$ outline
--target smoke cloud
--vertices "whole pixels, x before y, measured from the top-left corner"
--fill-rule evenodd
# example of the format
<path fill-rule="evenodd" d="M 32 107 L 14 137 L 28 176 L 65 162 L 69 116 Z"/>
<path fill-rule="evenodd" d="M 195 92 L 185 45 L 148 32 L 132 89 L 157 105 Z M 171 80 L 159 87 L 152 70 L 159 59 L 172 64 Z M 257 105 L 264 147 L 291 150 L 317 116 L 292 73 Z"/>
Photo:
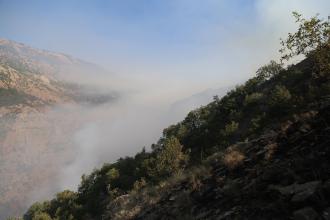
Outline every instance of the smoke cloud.
<path fill-rule="evenodd" d="M 76 29 L 66 25 L 66 21 L 60 20 L 61 25 L 50 25 L 34 17 L 30 20 L 15 18 L 14 13 L 0 13 L 0 23 L 8 32 L 6 36 L 17 38 L 26 34 L 28 43 L 47 49 L 62 51 L 98 63 L 113 72 L 105 75 L 105 71 L 95 72 L 72 70 L 66 70 L 71 73 L 65 76 L 68 81 L 97 88 L 95 93 L 114 95 L 115 99 L 101 104 L 65 104 L 55 106 L 42 113 L 30 113 L 25 120 L 35 122 L 42 132 L 29 133 L 29 138 L 23 138 L 21 144 L 26 152 L 24 157 L 31 161 L 29 166 L 38 166 L 38 172 L 47 173 L 46 178 L 38 180 L 31 192 L 26 195 L 26 208 L 35 201 L 52 198 L 56 192 L 66 189 L 76 190 L 82 174 L 89 173 L 106 162 L 111 163 L 122 157 L 131 156 L 144 147 L 148 148 L 161 136 L 163 128 L 184 118 L 189 109 L 193 109 L 212 100 L 213 95 L 222 95 L 233 86 L 252 76 L 259 67 L 273 59 L 278 59 L 279 39 L 296 28 L 290 13 L 295 10 L 309 17 L 319 12 L 323 17 L 327 16 L 330 2 L 326 0 L 273 0 L 257 0 L 252 3 L 250 16 L 235 14 L 232 9 L 230 15 L 226 14 L 221 19 L 211 16 L 211 21 L 207 20 L 209 13 L 226 11 L 225 1 L 207 1 L 208 8 L 204 5 L 199 13 L 200 3 L 186 0 L 182 1 L 170 1 L 173 12 L 154 22 L 147 16 L 147 24 L 139 29 L 136 22 L 126 26 L 122 23 L 112 22 L 118 18 L 112 16 L 106 24 L 114 28 L 110 30 L 117 39 L 109 39 L 107 30 L 102 29 L 95 33 L 85 27 L 91 24 L 91 20 L 81 19 L 80 14 L 74 14 L 74 19 L 68 16 L 68 24 L 77 23 Z M 191 29 L 180 32 L 180 28 L 172 29 L 168 27 L 176 22 Z M 168 31 L 168 38 L 155 39 L 164 32 L 158 33 L 160 26 Z M 37 142 L 46 144 L 42 152 L 32 150 Z M 190 103 L 183 107 L 176 104 L 188 98 Z M 170 38 L 171 31 L 177 31 L 179 40 Z M 198 23 L 189 19 L 198 13 L 200 19 Z M 192 96 L 206 90 L 210 91 L 201 96 Z M 163 25 L 168 18 L 172 22 L 169 26 Z M 28 11 L 21 14 L 28 16 L 32 15 Z M 218 19 L 226 22 L 210 22 Z M 194 25 L 200 27 L 195 30 Z M 188 36 L 195 36 L 188 40 Z M 160 43 L 167 44 L 161 47 Z M 41 135 L 44 140 L 40 142 Z M 52 30 L 46 29 L 52 26 Z M 223 88 L 219 90 L 208 90 Z"/>

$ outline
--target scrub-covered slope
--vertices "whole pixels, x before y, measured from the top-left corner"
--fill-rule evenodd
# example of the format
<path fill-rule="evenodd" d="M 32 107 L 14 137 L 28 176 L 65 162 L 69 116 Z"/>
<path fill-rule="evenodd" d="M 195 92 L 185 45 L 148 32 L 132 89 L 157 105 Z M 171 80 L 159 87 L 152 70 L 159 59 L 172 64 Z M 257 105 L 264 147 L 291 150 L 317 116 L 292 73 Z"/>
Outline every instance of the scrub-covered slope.
<path fill-rule="evenodd" d="M 273 61 L 259 69 L 256 75 L 243 85 L 238 86 L 221 99 L 215 96 L 214 101 L 205 106 L 190 112 L 183 121 L 164 129 L 163 134 L 157 143 L 151 146 L 151 151 L 142 150 L 133 157 L 120 158 L 116 163 L 107 164 L 88 175 L 83 175 L 77 192 L 65 191 L 57 194 L 53 200 L 32 205 L 23 218 L 27 220 L 34 219 L 293 219 L 329 219 L 329 187 L 330 169 L 329 134 L 330 58 L 330 24 L 316 18 L 304 21 L 299 14 L 295 14 L 299 26 L 298 33 L 290 34 L 287 40 L 283 41 L 283 59 L 302 54 L 307 57 L 299 63 L 285 68 Z"/>

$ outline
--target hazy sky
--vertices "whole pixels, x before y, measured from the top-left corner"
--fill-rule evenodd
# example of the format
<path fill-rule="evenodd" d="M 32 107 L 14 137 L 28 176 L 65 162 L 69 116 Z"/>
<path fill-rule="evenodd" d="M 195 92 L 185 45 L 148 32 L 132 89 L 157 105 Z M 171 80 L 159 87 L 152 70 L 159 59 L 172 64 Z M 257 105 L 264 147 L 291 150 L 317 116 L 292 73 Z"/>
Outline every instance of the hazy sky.
<path fill-rule="evenodd" d="M 259 66 L 278 56 L 279 39 L 294 28 L 294 21 L 291 16 L 291 12 L 296 10 L 307 16 L 314 15 L 319 12 L 324 17 L 328 16 L 330 9 L 330 0 L 171 0 L 97 0 L 93 1 L 75 0 L 58 0 L 54 1 L 36 0 L 23 1 L 19 0 L 0 0 L 0 37 L 22 42 L 38 48 L 66 53 L 99 64 L 116 73 L 151 77 L 174 78 L 183 83 L 188 78 L 193 83 L 207 86 L 223 86 L 235 84 L 252 75 Z"/>

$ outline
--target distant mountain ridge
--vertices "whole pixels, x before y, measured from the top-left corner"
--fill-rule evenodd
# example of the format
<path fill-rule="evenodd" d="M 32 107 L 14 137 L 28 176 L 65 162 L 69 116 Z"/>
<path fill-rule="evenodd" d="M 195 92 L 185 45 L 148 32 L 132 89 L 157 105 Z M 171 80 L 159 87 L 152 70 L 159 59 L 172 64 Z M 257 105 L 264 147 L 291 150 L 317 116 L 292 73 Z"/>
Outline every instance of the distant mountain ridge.
<path fill-rule="evenodd" d="M 55 76 L 60 73 L 74 67 L 78 67 L 78 66 L 89 69 L 95 68 L 100 72 L 102 68 L 94 64 L 78 59 L 66 54 L 53 52 L 45 50 L 36 49 L 24 44 L 9 40 L 0 38 L 0 64 L 6 64 L 16 69 L 21 70 L 26 73 L 49 75 Z"/>
<path fill-rule="evenodd" d="M 10 215 L 17 215 L 27 208 L 30 192 L 39 190 L 44 185 L 51 185 L 60 163 L 68 163 L 73 156 L 72 144 L 68 138 L 81 122 L 71 112 L 65 112 L 60 114 L 55 111 L 50 111 L 55 105 L 82 104 L 96 105 L 110 102 L 115 100 L 117 94 L 113 92 L 99 92 L 96 88 L 70 81 L 70 77 L 76 78 L 80 75 L 95 77 L 99 74 L 109 74 L 98 66 L 64 54 L 35 49 L 24 44 L 0 38 L 0 180 L 0 219 L 4 219 Z M 35 194 L 43 194 L 39 192 Z M 46 195 L 52 192 L 47 192 Z"/>

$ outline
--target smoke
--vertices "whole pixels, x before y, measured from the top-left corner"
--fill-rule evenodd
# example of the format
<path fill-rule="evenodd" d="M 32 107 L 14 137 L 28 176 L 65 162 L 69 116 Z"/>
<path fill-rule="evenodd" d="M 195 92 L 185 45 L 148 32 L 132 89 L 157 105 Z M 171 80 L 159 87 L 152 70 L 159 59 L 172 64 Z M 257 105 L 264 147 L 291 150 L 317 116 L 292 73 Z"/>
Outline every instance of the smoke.
<path fill-rule="evenodd" d="M 214 36 L 218 36 L 217 31 L 221 32 L 221 42 L 214 43 L 212 48 L 208 48 L 204 51 L 199 51 L 206 57 L 195 62 L 167 65 L 162 69 L 155 63 L 148 62 L 148 66 L 132 66 L 135 68 L 126 68 L 122 77 L 114 76 L 104 76 L 97 78 L 84 78 L 78 74 L 76 80 L 91 83 L 100 87 L 109 87 L 123 95 L 115 102 L 97 106 L 75 106 L 74 111 L 76 116 L 84 119 L 79 127 L 72 136 L 72 140 L 74 152 L 74 158 L 61 169 L 59 176 L 59 188 L 65 188 L 76 189 L 82 174 L 91 172 L 95 167 L 100 167 L 103 162 L 115 162 L 118 158 L 134 154 L 143 147 L 148 147 L 160 137 L 162 129 L 182 118 L 189 107 L 192 109 L 199 106 L 203 101 L 193 101 L 181 111 L 173 108 L 172 104 L 199 91 L 212 87 L 228 87 L 252 75 L 257 68 L 271 59 L 278 59 L 279 38 L 296 28 L 290 12 L 296 10 L 307 16 L 311 16 L 319 12 L 323 14 L 327 13 L 325 5 L 330 5 L 327 1 L 320 0 L 318 5 L 308 0 L 304 1 L 271 1 L 259 0 L 255 2 L 256 20 L 248 25 L 243 20 L 238 20 L 235 28 L 226 30 L 222 27 L 213 32 Z M 195 80 L 194 75 L 215 71 L 219 73 L 220 82 L 215 82 Z M 185 79 L 187 72 L 191 72 L 192 78 L 189 82 Z M 167 78 L 163 71 L 171 72 Z M 230 75 L 230 79 L 221 77 Z M 126 74 L 132 71 L 136 74 Z M 223 90 L 220 95 L 226 94 Z M 211 25 L 207 30 L 215 26 Z M 184 78 L 180 72 L 184 72 Z"/>
<path fill-rule="evenodd" d="M 150 145 L 158 140 L 164 128 L 182 119 L 188 108 L 192 109 L 205 101 L 201 99 L 190 102 L 190 108 L 184 105 L 184 108 L 176 107 L 175 109 L 171 108 L 173 100 L 179 100 L 185 97 L 185 93 L 190 93 L 189 89 L 181 90 L 172 83 L 172 87 L 168 89 L 166 80 L 156 81 L 158 80 L 147 81 L 143 84 L 141 80 L 133 80 L 132 85 L 130 80 L 121 79 L 125 84 L 117 85 L 115 89 L 117 96 L 107 102 L 99 104 L 83 103 L 74 103 L 57 105 L 42 113 L 43 120 L 47 122 L 43 129 L 53 134 L 46 137 L 48 146 L 45 146 L 47 153 L 33 152 L 29 155 L 32 159 L 39 158 L 36 169 L 40 171 L 42 167 L 50 170 L 40 172 L 47 173 L 47 180 L 41 181 L 35 185 L 35 189 L 28 193 L 28 206 L 34 202 L 49 199 L 57 192 L 66 189 L 77 190 L 82 174 L 89 174 L 93 169 L 101 167 L 103 163 L 112 163 L 121 157 L 132 156 L 145 147 L 149 149 Z M 108 92 L 111 96 L 113 82 L 112 77 L 98 75 L 98 80 L 91 81 L 88 88 L 98 86 L 94 93 L 95 99 L 99 95 Z M 30 140 L 25 148 L 33 148 L 31 143 L 38 142 L 38 138 L 45 134 L 36 133 L 29 136 Z M 34 113 L 28 116 L 29 120 L 33 125 L 33 115 L 40 113 Z M 87 86 L 87 79 L 79 81 Z M 89 93 L 88 89 L 82 92 Z"/>
<path fill-rule="evenodd" d="M 52 198 L 54 193 L 66 189 L 76 190 L 82 174 L 87 174 L 104 163 L 114 162 L 121 157 L 131 156 L 144 147 L 147 148 L 161 136 L 163 128 L 182 119 L 189 109 L 194 109 L 212 98 L 216 93 L 194 99 L 189 97 L 206 89 L 228 88 L 252 76 L 258 67 L 273 59 L 278 59 L 279 38 L 285 37 L 287 32 L 293 31 L 295 27 L 291 14 L 295 9 L 308 17 L 320 12 L 322 16 L 326 16 L 330 7 L 328 0 L 308 0 L 256 0 L 252 5 L 253 19 L 246 16 L 226 13 L 222 18 L 225 24 L 204 19 L 209 13 L 224 10 L 225 1 L 210 1 L 214 7 L 203 6 L 202 20 L 196 23 L 189 20 L 200 10 L 200 2 L 183 0 L 185 1 L 171 1 L 171 7 L 175 8 L 173 18 L 163 17 L 140 28 L 134 22 L 125 28 L 122 23 L 112 26 L 114 34 L 119 39 L 109 39 L 101 33 L 88 30 L 84 22 L 79 23 L 76 31 L 74 21 L 83 19 L 70 20 L 72 11 L 56 25 L 50 25 L 42 19 L 18 19 L 8 11 L 0 22 L 3 26 L 17 31 L 17 37 L 30 33 L 29 38 L 40 40 L 42 46 L 84 57 L 88 60 L 99 62 L 115 73 L 109 74 L 106 70 L 75 69 L 65 69 L 63 77 L 68 81 L 98 88 L 92 92 L 98 95 L 110 94 L 116 98 L 100 104 L 64 104 L 55 106 L 44 112 L 34 112 L 25 117 L 26 124 L 22 124 L 19 128 L 29 130 L 28 136 L 14 141 L 23 155 L 7 155 L 8 158 L 22 158 L 27 161 L 22 166 L 28 167 L 25 173 L 37 178 L 30 192 L 25 194 L 26 208 L 33 202 Z M 171 31 L 179 31 L 180 42 L 169 46 Z M 167 36 L 155 40 L 160 26 L 168 31 Z M 190 27 L 181 33 L 176 23 Z M 183 102 L 185 107 L 177 107 L 187 96 L 190 102 Z M 28 11 L 22 14 L 29 18 L 33 14 Z M 162 24 L 169 19 L 173 22 L 167 26 Z M 188 43 L 187 36 L 195 36 Z M 223 89 L 219 95 L 223 95 L 227 89 Z M 66 26 L 67 19 L 72 26 Z M 57 12 L 55 18 L 53 22 L 57 22 Z M 9 20 L 8 25 L 2 23 Z M 177 28 L 172 29 L 171 24 Z M 178 7 L 175 2 L 180 2 Z"/>

